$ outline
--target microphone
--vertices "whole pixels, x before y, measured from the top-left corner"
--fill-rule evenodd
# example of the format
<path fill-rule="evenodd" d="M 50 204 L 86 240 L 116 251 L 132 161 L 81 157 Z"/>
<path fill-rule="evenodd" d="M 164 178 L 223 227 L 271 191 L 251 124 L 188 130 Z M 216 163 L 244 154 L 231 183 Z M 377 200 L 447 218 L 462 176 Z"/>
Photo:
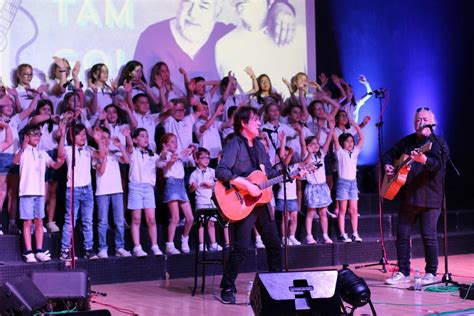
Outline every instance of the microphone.
<path fill-rule="evenodd" d="M 61 86 L 64 88 L 68 88 L 71 83 L 72 83 L 74 79 L 71 79 L 67 81 Z"/>
<path fill-rule="evenodd" d="M 374 90 L 371 92 L 366 93 L 369 95 L 373 95 L 378 96 L 383 94 L 383 92 L 384 94 L 386 89 L 384 88 L 381 88 Z"/>
<path fill-rule="evenodd" d="M 435 124 L 424 124 L 426 125 L 422 125 L 420 129 L 429 128 L 431 130 L 437 125 Z"/>
<path fill-rule="evenodd" d="M 263 128 L 262 131 L 270 135 L 270 134 L 274 133 L 278 133 L 278 128 L 274 129 Z"/>

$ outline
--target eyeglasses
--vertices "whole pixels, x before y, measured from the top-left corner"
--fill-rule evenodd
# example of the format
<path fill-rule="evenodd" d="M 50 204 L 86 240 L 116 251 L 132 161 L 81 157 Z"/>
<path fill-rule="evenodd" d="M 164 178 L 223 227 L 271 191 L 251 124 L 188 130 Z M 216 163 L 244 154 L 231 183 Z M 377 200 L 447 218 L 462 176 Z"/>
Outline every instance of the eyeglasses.
<path fill-rule="evenodd" d="M 29 136 L 42 136 L 42 133 L 40 132 L 31 132 L 30 131 Z"/>
<path fill-rule="evenodd" d="M 208 156 L 201 156 L 203 157 L 199 157 L 198 159 L 203 160 L 210 160 L 210 157 Z"/>
<path fill-rule="evenodd" d="M 426 107 L 419 107 L 421 108 L 417 108 L 416 111 L 417 113 L 421 111 L 421 110 L 430 111 L 430 108 Z"/>

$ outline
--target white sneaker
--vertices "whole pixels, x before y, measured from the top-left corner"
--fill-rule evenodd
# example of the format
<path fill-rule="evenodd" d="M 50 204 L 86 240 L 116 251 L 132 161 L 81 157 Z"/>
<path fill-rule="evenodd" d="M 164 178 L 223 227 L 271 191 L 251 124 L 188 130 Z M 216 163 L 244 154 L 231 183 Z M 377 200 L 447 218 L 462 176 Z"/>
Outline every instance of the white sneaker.
<path fill-rule="evenodd" d="M 0 226 L 0 236 L 4 235 L 3 230 Z"/>
<path fill-rule="evenodd" d="M 105 249 L 100 250 L 98 254 L 98 257 L 102 259 L 108 258 L 108 252 L 107 248 L 103 248 Z"/>
<path fill-rule="evenodd" d="M 353 233 L 352 236 L 352 241 L 357 242 L 361 242 L 363 241 L 361 237 L 360 237 L 358 233 Z"/>
<path fill-rule="evenodd" d="M 331 244 L 333 243 L 332 239 L 327 235 L 329 234 L 323 234 L 323 239 L 325 244 Z"/>
<path fill-rule="evenodd" d="M 255 247 L 258 249 L 264 249 L 265 247 L 265 246 L 261 238 L 261 236 L 256 236 L 255 243 Z"/>
<path fill-rule="evenodd" d="M 410 282 L 410 278 L 409 276 L 405 276 L 403 273 L 399 272 L 397 272 L 390 278 L 385 280 L 385 283 L 390 285 L 394 285 L 402 283 L 408 283 Z"/>
<path fill-rule="evenodd" d="M 156 244 L 152 246 L 151 249 L 153 253 L 155 256 L 159 256 L 163 255 L 163 254 L 158 245 L 157 246 Z"/>
<path fill-rule="evenodd" d="M 25 255 L 23 255 L 25 258 L 26 263 L 36 263 L 37 261 L 35 257 L 35 254 L 31 252 L 32 253 L 29 253 Z"/>
<path fill-rule="evenodd" d="M 120 249 L 116 249 L 115 256 L 120 257 L 130 257 L 133 255 L 130 252 L 123 248 L 118 248 Z"/>
<path fill-rule="evenodd" d="M 142 249 L 141 245 L 140 245 L 133 247 L 133 255 L 137 257 L 143 257 L 149 255 Z"/>
<path fill-rule="evenodd" d="M 343 234 L 338 237 L 338 240 L 344 243 L 351 243 L 352 241 L 348 236 L 347 232 L 346 234 Z"/>
<path fill-rule="evenodd" d="M 301 242 L 297 240 L 294 236 L 290 236 L 289 238 L 289 242 L 290 241 L 292 245 L 296 246 L 297 245 L 301 245 Z"/>
<path fill-rule="evenodd" d="M 437 276 L 431 273 L 427 273 L 423 276 L 422 280 L 422 284 L 426 284 L 433 283 L 437 281 Z"/>
<path fill-rule="evenodd" d="M 285 237 L 282 237 L 281 243 L 284 248 L 285 245 Z M 287 242 L 288 246 L 292 246 L 293 245 L 290 239 L 288 237 Z"/>
<path fill-rule="evenodd" d="M 44 262 L 50 261 L 51 260 L 51 256 L 48 250 L 41 252 L 36 253 L 35 258 L 36 256 L 37 261 Z"/>
<path fill-rule="evenodd" d="M 171 255 L 176 254 L 180 254 L 181 252 L 177 249 L 175 247 L 174 242 L 166 242 L 166 246 L 165 253 Z"/>
<path fill-rule="evenodd" d="M 313 235 L 307 235 L 306 238 L 306 243 L 309 244 L 316 244 L 317 242 L 313 237 Z"/>
<path fill-rule="evenodd" d="M 46 225 L 47 230 L 51 233 L 59 232 L 60 230 L 59 228 L 53 220 L 52 222 L 48 222 Z"/>
<path fill-rule="evenodd" d="M 212 243 L 214 244 L 211 244 L 208 248 L 209 251 L 214 252 L 218 251 L 222 251 L 223 248 L 217 243 Z"/>
<path fill-rule="evenodd" d="M 199 246 L 199 252 L 203 252 L 204 250 L 204 244 L 200 243 Z"/>
<path fill-rule="evenodd" d="M 188 253 L 190 252 L 189 241 L 189 236 L 183 236 L 182 234 L 181 239 L 181 251 L 184 253 Z"/>

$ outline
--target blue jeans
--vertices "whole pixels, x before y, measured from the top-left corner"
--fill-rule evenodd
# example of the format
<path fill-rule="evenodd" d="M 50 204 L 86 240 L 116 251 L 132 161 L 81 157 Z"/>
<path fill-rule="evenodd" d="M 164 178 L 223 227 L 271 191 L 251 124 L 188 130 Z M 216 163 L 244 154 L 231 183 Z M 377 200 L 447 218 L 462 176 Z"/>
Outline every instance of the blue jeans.
<path fill-rule="evenodd" d="M 115 248 L 117 249 L 124 248 L 124 216 L 123 193 L 115 193 L 117 194 L 100 195 L 96 197 L 97 206 L 98 210 L 98 224 L 99 246 L 99 250 L 107 249 L 107 239 L 108 219 L 109 207 L 111 202 L 112 205 L 113 215 L 115 226 Z"/>
<path fill-rule="evenodd" d="M 85 250 L 91 250 L 93 247 L 93 212 L 94 204 L 92 187 L 90 184 L 82 187 L 74 187 L 74 221 L 73 225 L 75 228 L 80 208 L 81 211 L 80 216 L 81 216 L 84 245 Z M 72 231 L 71 222 L 71 211 L 70 202 L 71 204 L 70 188 L 66 188 L 66 205 L 65 222 L 63 227 L 61 243 L 61 250 L 65 250 L 71 248 L 71 235 Z"/>
<path fill-rule="evenodd" d="M 440 209 L 402 205 L 402 206 L 399 212 L 397 236 L 397 252 L 399 271 L 403 273 L 407 277 L 410 273 L 410 260 L 411 246 L 410 241 L 412 230 L 418 220 L 420 220 L 421 232 L 425 255 L 425 260 L 426 264 L 424 272 L 436 275 L 438 264 L 438 251 L 437 228 L 437 223 L 440 213 Z"/>

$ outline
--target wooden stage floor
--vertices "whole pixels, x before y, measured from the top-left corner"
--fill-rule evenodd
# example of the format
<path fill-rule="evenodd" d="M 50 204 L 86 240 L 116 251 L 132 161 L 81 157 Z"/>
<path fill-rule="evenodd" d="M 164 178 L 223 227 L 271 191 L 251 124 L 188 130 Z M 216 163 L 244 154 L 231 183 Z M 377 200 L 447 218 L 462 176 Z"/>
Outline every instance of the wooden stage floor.
<path fill-rule="evenodd" d="M 181 316 L 190 315 L 196 316 L 201 315 L 212 316 L 253 315 L 251 307 L 245 305 L 246 297 L 246 289 L 248 282 L 254 279 L 255 273 L 245 273 L 238 276 L 237 283 L 237 301 L 242 304 L 232 305 L 224 305 L 215 298 L 219 296 L 219 283 L 221 276 L 207 276 L 206 281 L 206 288 L 203 295 L 199 289 L 195 297 L 190 296 L 193 283 L 193 278 L 117 284 L 96 285 L 91 288 L 94 291 L 107 293 L 106 297 L 99 296 L 93 297 L 93 301 L 100 302 L 92 304 L 93 309 L 108 308 L 113 315 L 123 315 L 127 314 L 98 303 L 108 304 L 130 310 L 139 315 L 177 315 Z M 382 282 L 391 274 L 379 272 L 378 267 L 372 267 L 355 270 L 356 274 L 366 280 L 372 293 L 372 300 L 378 315 L 425 315 L 450 311 L 474 308 L 474 300 L 464 300 L 459 297 L 459 292 L 443 293 L 409 291 L 401 286 L 387 286 Z M 449 261 L 449 267 L 455 281 L 469 284 L 474 281 L 474 254 L 450 256 Z M 412 259 L 412 268 L 424 271 L 424 259 Z M 356 310 L 355 315 L 371 315 L 370 309 L 367 305 Z M 440 267 L 439 272 L 444 273 L 444 258 L 439 257 Z M 342 268 L 339 266 L 327 268 Z"/>

